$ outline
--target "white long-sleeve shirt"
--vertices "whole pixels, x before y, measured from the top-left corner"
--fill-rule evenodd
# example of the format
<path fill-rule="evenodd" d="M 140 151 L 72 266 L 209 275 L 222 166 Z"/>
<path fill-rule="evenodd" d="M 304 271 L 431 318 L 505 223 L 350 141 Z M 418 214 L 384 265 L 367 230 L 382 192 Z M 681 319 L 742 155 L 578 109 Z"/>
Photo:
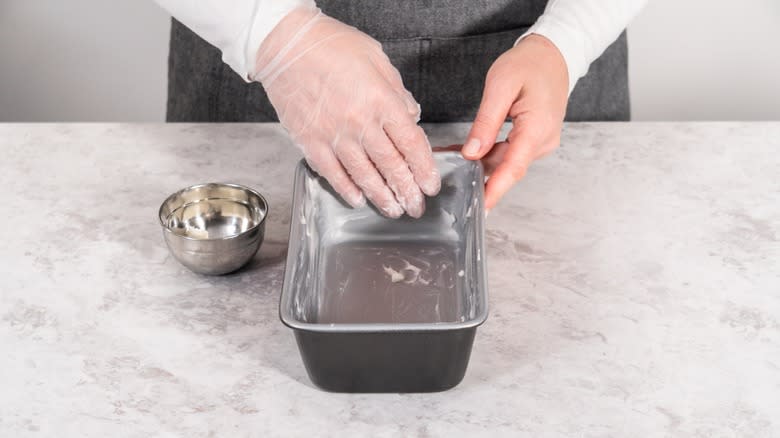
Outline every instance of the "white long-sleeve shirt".
<path fill-rule="evenodd" d="M 544 12 L 535 23 L 519 40 L 531 33 L 542 35 L 552 41 L 560 51 L 567 65 L 569 75 L 569 92 L 571 92 L 579 79 L 586 74 L 591 63 L 602 54 L 607 47 L 616 40 L 629 23 L 648 0 L 549 0 Z"/>
<path fill-rule="evenodd" d="M 255 66 L 255 55 L 261 43 L 279 21 L 295 8 L 303 6 L 314 7 L 314 0 L 155 0 L 173 16 L 211 44 L 221 50 L 225 62 L 245 80 L 253 74 Z M 524 36 L 533 33 L 541 35 L 552 41 L 562 54 L 568 69 L 571 91 L 579 78 L 586 74 L 590 64 L 616 39 L 647 0 L 550 0 L 543 14 Z"/>

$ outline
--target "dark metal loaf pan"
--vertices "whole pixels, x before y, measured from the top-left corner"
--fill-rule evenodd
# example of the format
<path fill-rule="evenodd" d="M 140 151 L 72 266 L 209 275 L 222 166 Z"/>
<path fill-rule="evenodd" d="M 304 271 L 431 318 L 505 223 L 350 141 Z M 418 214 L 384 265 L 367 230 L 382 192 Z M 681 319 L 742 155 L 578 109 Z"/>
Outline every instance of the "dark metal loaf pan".
<path fill-rule="evenodd" d="M 422 218 L 387 219 L 370 207 L 351 209 L 338 198 L 327 183 L 302 162 L 296 169 L 289 249 L 280 307 L 280 320 L 294 331 L 304 364 L 312 381 L 325 390 L 340 392 L 426 392 L 447 390 L 458 384 L 464 377 L 477 327 L 487 318 L 486 262 L 484 257 L 483 200 L 483 172 L 480 163 L 464 160 L 458 153 L 444 152 L 434 154 L 442 177 L 442 189 L 438 197 L 427 199 L 426 212 Z"/>

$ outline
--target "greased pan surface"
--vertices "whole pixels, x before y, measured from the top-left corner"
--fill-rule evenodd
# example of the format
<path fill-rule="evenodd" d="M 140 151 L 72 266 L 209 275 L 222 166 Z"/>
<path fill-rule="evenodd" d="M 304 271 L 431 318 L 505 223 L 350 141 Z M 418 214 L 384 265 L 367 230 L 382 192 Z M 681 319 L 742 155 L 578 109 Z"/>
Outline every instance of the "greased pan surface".
<path fill-rule="evenodd" d="M 422 218 L 388 219 L 369 207 L 353 210 L 337 197 L 328 184 L 302 161 L 296 171 L 288 257 L 280 306 L 280 319 L 294 330 L 305 366 L 313 382 L 324 389 L 345 392 L 418 392 L 443 390 L 458 384 L 465 373 L 476 328 L 487 318 L 486 262 L 484 257 L 483 192 L 483 173 L 480 163 L 465 160 L 454 152 L 434 153 L 442 178 L 442 190 L 438 196 L 427 199 L 426 212 Z"/>

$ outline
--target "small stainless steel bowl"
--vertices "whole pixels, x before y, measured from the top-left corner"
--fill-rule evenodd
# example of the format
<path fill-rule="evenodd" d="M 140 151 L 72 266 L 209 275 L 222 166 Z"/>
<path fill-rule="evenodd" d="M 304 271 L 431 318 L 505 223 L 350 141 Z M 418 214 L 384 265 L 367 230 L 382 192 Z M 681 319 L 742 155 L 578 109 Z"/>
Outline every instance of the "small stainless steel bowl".
<path fill-rule="evenodd" d="M 169 196 L 161 205 L 158 216 L 163 229 L 164 238 L 170 251 L 179 262 L 194 272 L 211 275 L 219 275 L 232 272 L 242 267 L 253 258 L 263 241 L 268 205 L 262 195 L 252 189 L 236 184 L 209 183 L 196 185 L 183 189 Z"/>

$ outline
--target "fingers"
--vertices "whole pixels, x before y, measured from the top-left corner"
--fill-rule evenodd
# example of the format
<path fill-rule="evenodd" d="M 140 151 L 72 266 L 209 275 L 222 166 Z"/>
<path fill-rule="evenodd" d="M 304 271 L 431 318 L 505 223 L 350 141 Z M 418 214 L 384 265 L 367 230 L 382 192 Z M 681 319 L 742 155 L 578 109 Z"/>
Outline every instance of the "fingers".
<path fill-rule="evenodd" d="M 305 149 L 306 153 L 306 159 L 310 166 L 319 174 L 326 179 L 337 193 L 348 203 L 354 208 L 362 207 L 366 201 L 362 191 L 352 181 L 333 152 L 331 148 L 321 145 L 322 146 Z"/>
<path fill-rule="evenodd" d="M 389 111 L 390 117 L 383 122 L 383 128 L 390 140 L 403 157 L 406 162 L 422 192 L 429 196 L 434 196 L 439 193 L 441 182 L 439 173 L 435 164 L 428 139 L 423 129 L 419 126 L 405 112 L 399 111 L 397 107 Z"/>
<path fill-rule="evenodd" d="M 412 95 L 408 90 L 404 89 L 396 92 L 399 98 L 406 106 L 407 112 L 412 118 L 414 123 L 419 122 L 421 117 L 421 108 Z"/>
<path fill-rule="evenodd" d="M 509 143 L 503 142 L 496 145 L 499 149 L 488 164 L 492 166 L 498 162 L 487 183 L 485 193 L 485 206 L 487 210 L 492 209 L 514 184 L 525 176 L 527 170 L 534 158 L 535 150 L 532 139 L 521 131 L 516 131 L 514 135 L 510 135 Z M 501 149 L 505 149 L 505 153 L 501 154 Z"/>
<path fill-rule="evenodd" d="M 394 194 L 369 158 L 361 145 L 350 140 L 337 144 L 334 148 L 335 154 L 353 181 L 363 192 L 368 199 L 386 216 L 393 218 L 399 218 L 404 212 L 402 206 L 398 203 Z"/>
<path fill-rule="evenodd" d="M 382 59 L 375 60 L 379 70 L 389 87 L 398 97 L 397 102 L 388 102 L 388 116 L 382 124 L 387 136 L 400 154 L 401 158 L 406 161 L 406 167 L 410 169 L 416 183 L 423 193 L 429 196 L 435 196 L 439 192 L 441 183 L 439 174 L 432 156 L 430 144 L 423 130 L 416 124 L 420 119 L 420 107 L 409 91 L 404 86 L 400 74 L 392 65 L 386 55 L 382 53 Z M 399 106 L 398 101 L 402 105 L 403 109 Z"/>
<path fill-rule="evenodd" d="M 487 77 L 480 106 L 462 151 L 464 158 L 473 160 L 480 159 L 493 147 L 499 132 L 507 117 L 511 107 L 517 95 L 508 84 L 504 83 L 500 76 L 496 79 L 489 73 Z"/>
<path fill-rule="evenodd" d="M 412 217 L 417 218 L 421 217 L 425 209 L 425 203 L 423 194 L 420 190 L 409 167 L 404 159 L 390 140 L 382 130 L 375 130 L 368 133 L 364 139 L 366 152 L 394 194 L 396 199 L 403 209 Z"/>
<path fill-rule="evenodd" d="M 403 156 L 414 177 L 415 181 L 423 192 L 429 196 L 435 196 L 439 192 L 441 184 L 440 176 L 434 161 L 431 149 L 426 135 L 420 126 L 414 124 L 410 118 L 401 123 L 391 122 L 384 124 L 384 129 L 390 139 L 397 149 Z"/>
<path fill-rule="evenodd" d="M 381 51 L 372 58 L 372 62 L 375 64 L 377 69 L 388 84 L 396 93 L 399 98 L 406 107 L 407 112 L 415 118 L 415 123 L 419 121 L 420 115 L 420 107 L 410 92 L 405 87 L 401 76 L 397 69 L 394 67 L 385 53 Z"/>
<path fill-rule="evenodd" d="M 485 156 L 481 160 L 484 169 L 485 175 L 490 176 L 494 173 L 497 168 L 501 163 L 509 148 L 510 144 L 506 140 L 495 144 Z"/>

